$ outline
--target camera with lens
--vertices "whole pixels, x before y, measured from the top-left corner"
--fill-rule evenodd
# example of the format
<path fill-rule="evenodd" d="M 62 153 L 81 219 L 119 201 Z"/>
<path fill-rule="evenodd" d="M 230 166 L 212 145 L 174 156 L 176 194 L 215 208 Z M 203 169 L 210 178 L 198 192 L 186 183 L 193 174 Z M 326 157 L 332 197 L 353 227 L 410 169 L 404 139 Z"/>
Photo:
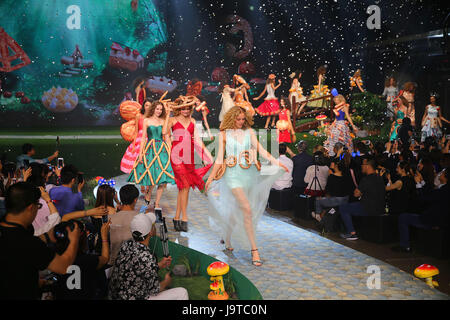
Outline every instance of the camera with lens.
<path fill-rule="evenodd" d="M 74 230 L 75 226 L 75 224 L 78 224 L 78 228 L 79 226 L 81 232 L 83 232 L 85 227 L 84 228 L 84 224 L 80 221 L 74 220 L 70 220 L 68 221 L 62 222 L 55 226 L 54 229 L 54 236 L 56 240 L 55 247 L 55 249 L 56 253 L 61 254 L 66 250 L 70 242 L 69 238 L 68 237 L 68 232 L 67 227 L 72 231 Z"/>

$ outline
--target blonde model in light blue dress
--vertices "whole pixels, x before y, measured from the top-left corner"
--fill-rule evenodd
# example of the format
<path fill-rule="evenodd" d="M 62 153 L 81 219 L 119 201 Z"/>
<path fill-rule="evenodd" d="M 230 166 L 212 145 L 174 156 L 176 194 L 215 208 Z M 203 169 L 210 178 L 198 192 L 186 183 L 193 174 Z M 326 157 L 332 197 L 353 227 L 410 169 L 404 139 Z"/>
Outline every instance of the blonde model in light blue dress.
<path fill-rule="evenodd" d="M 278 179 L 288 170 L 260 145 L 252 128 L 245 129 L 231 129 L 220 131 L 219 149 L 214 167 L 208 179 L 206 187 L 209 204 L 209 220 L 212 230 L 224 239 L 228 250 L 232 250 L 232 244 L 245 249 L 252 248 L 252 264 L 259 267 L 262 263 L 257 252 L 255 233 L 258 223 L 265 210 L 272 185 Z M 260 155 L 269 160 L 273 165 L 260 165 L 256 158 L 257 157 L 256 148 Z M 235 109 L 240 107 L 234 107 L 229 112 Z M 224 121 L 228 118 L 226 114 Z"/>

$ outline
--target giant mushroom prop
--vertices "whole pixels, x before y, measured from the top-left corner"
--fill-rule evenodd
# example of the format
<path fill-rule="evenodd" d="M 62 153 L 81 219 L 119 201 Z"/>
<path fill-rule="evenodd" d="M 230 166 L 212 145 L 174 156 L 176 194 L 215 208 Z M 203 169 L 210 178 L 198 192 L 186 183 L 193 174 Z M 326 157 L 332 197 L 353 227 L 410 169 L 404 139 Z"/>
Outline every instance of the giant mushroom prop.
<path fill-rule="evenodd" d="M 228 300 L 229 297 L 225 290 L 223 282 L 223 278 L 222 276 L 229 272 L 229 265 L 223 262 L 217 261 L 210 264 L 207 269 L 207 273 L 211 276 L 210 280 L 214 282 L 210 286 L 211 291 L 208 295 L 208 300 Z"/>
<path fill-rule="evenodd" d="M 320 121 L 320 125 L 321 127 L 323 126 L 323 122 L 326 118 L 327 120 L 327 116 L 322 114 L 323 115 L 319 115 L 314 118 L 319 121 Z"/>
<path fill-rule="evenodd" d="M 438 286 L 438 282 L 432 280 L 432 277 L 439 274 L 439 270 L 435 267 L 431 265 L 427 264 L 423 264 L 421 265 L 415 269 L 414 274 L 417 278 L 425 279 L 425 282 L 432 288 Z"/>

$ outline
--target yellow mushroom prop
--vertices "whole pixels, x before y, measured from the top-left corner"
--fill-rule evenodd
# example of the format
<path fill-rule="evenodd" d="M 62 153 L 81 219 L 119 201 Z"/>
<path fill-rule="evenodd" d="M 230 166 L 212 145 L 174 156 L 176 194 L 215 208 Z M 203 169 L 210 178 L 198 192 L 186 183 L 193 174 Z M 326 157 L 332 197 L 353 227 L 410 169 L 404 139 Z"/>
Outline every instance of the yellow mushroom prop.
<path fill-rule="evenodd" d="M 228 300 L 229 297 L 225 290 L 223 282 L 223 276 L 229 272 L 229 265 L 223 262 L 217 261 L 210 264 L 207 269 L 207 273 L 211 276 L 210 280 L 214 282 L 210 286 L 211 291 L 208 295 L 208 300 Z"/>
<path fill-rule="evenodd" d="M 439 270 L 435 267 L 431 265 L 427 264 L 423 264 L 421 265 L 415 269 L 414 274 L 417 278 L 425 279 L 425 282 L 432 288 L 436 287 L 438 286 L 438 282 L 432 280 L 432 277 L 437 275 L 439 274 Z"/>

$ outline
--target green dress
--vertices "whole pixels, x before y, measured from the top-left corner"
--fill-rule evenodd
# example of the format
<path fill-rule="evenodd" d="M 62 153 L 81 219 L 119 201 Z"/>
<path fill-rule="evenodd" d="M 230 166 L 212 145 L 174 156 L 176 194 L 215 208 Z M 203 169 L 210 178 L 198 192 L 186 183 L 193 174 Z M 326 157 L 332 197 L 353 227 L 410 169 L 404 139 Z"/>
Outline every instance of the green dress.
<path fill-rule="evenodd" d="M 162 125 L 157 126 L 148 126 L 147 131 L 147 142 L 144 151 L 144 156 L 141 163 L 138 163 L 138 156 L 129 177 L 126 182 L 130 182 L 145 186 L 151 186 L 164 184 L 168 183 L 175 184 L 174 175 L 171 164 L 169 155 L 170 153 L 170 148 L 164 141 L 162 137 Z"/>
<path fill-rule="evenodd" d="M 397 118 L 394 123 L 394 128 L 391 135 L 390 140 L 391 141 L 396 140 L 398 137 L 398 130 L 402 122 L 402 121 L 405 117 L 405 113 L 403 113 L 400 109 L 397 113 Z"/>

